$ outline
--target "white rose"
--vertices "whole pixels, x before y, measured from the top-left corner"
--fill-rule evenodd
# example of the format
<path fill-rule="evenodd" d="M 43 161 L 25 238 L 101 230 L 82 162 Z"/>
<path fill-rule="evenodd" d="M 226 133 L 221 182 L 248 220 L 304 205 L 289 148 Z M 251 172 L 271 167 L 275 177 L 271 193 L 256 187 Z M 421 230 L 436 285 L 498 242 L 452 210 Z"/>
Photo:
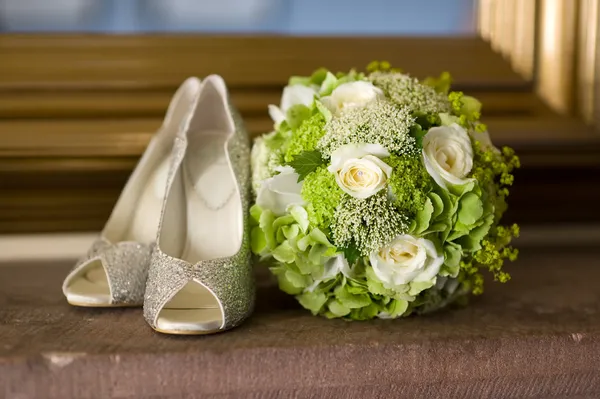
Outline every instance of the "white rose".
<path fill-rule="evenodd" d="M 429 240 L 408 235 L 400 235 L 391 242 L 378 251 L 374 251 L 370 256 L 370 262 L 375 274 L 387 289 L 395 289 L 399 286 L 412 282 L 426 282 L 431 281 L 435 282 L 436 277 L 444 260 L 443 254 L 438 254 L 434 244 Z"/>
<path fill-rule="evenodd" d="M 383 91 L 369 82 L 363 81 L 356 81 L 342 84 L 333 90 L 330 96 L 324 97 L 320 100 L 326 107 L 330 109 L 333 114 L 339 114 L 343 109 L 350 108 L 363 107 L 370 102 L 375 100 L 380 97 L 383 97 Z"/>
<path fill-rule="evenodd" d="M 270 210 L 277 215 L 283 215 L 289 206 L 294 204 L 301 205 L 304 203 L 301 195 L 302 183 L 298 181 L 298 175 L 291 166 L 286 166 L 275 169 L 281 173 L 267 179 L 262 182 L 258 191 L 256 202 L 261 208 Z"/>
<path fill-rule="evenodd" d="M 388 151 L 382 146 L 378 144 L 368 144 L 356 145 L 352 144 L 340 147 L 332 153 L 331 160 L 331 165 L 327 168 L 330 172 L 335 174 L 337 184 L 346 193 L 356 198 L 368 198 L 384 188 L 392 172 L 392 168 L 380 159 L 390 155 Z"/>
<path fill-rule="evenodd" d="M 468 133 L 472 140 L 477 141 L 481 144 L 481 148 L 484 150 L 491 149 L 495 152 L 500 153 L 499 149 L 494 146 L 492 142 L 489 134 L 487 131 L 483 132 L 477 132 L 473 129 L 469 129 Z M 439 113 L 442 125 L 446 126 L 450 126 L 454 124 L 459 122 L 460 118 L 446 113 Z"/>
<path fill-rule="evenodd" d="M 465 130 L 457 124 L 453 124 L 449 126 L 432 127 L 426 134 L 423 139 L 423 155 L 425 167 L 430 175 L 441 187 L 446 188 L 447 184 L 456 185 L 462 185 L 472 180 L 465 177 L 470 173 L 473 166 L 473 150 L 469 136 Z"/>
<path fill-rule="evenodd" d="M 314 97 L 317 92 L 315 88 L 306 86 L 299 84 L 290 86 L 286 86 L 283 91 L 280 107 L 273 105 L 268 106 L 269 113 L 272 119 L 275 123 L 277 125 L 286 120 L 286 113 L 292 106 L 300 104 L 307 106 L 307 107 L 313 104 Z"/>

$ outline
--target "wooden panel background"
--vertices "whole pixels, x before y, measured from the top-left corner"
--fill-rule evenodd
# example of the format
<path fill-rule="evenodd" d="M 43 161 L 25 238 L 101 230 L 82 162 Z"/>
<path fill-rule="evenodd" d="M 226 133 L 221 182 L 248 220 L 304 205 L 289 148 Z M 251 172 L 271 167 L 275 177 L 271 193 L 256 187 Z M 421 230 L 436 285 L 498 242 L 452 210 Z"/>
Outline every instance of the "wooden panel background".
<path fill-rule="evenodd" d="M 480 39 L 380 38 L 199 37 L 183 36 L 116 37 L 112 36 L 0 36 L 0 233 L 87 230 L 100 230 L 129 174 L 152 134 L 159 126 L 170 97 L 180 82 L 188 76 L 221 73 L 228 83 L 233 101 L 240 110 L 252 135 L 270 131 L 272 124 L 267 113 L 267 104 L 279 102 L 281 90 L 290 75 L 305 75 L 322 65 L 334 70 L 362 69 L 372 59 L 384 59 L 419 77 L 435 75 L 446 69 L 454 75 L 456 87 L 480 98 L 484 104 L 484 117 L 498 145 L 511 144 L 520 152 L 524 166 L 514 198 L 513 219 L 539 221 L 555 220 L 548 214 L 557 214 L 559 199 L 549 189 L 545 207 L 530 200 L 549 168 L 566 168 L 589 171 L 599 167 L 600 142 L 582 122 L 554 115 L 534 94 L 533 84 L 512 71 L 509 64 Z"/>

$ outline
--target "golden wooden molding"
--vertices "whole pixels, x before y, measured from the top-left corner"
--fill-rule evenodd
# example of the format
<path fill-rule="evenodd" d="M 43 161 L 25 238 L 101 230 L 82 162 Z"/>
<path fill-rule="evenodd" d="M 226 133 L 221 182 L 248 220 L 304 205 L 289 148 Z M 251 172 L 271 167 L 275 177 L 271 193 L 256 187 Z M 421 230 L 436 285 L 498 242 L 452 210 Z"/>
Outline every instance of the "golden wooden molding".
<path fill-rule="evenodd" d="M 492 48 L 505 56 L 517 72 L 527 79 L 534 79 L 537 92 L 552 109 L 564 115 L 576 115 L 581 117 L 588 123 L 600 126 L 600 11 L 599 0 L 480 0 L 478 4 L 479 24 L 479 32 L 484 39 L 490 42 Z"/>
<path fill-rule="evenodd" d="M 535 63 L 535 44 L 537 9 L 535 0 L 479 0 L 478 5 L 478 27 L 479 33 L 484 40 L 488 41 L 494 50 L 502 54 L 511 64 L 513 68 L 527 80 L 533 79 Z"/>
<path fill-rule="evenodd" d="M 578 56 L 577 60 L 577 73 L 578 103 L 581 114 L 585 121 L 600 126 L 600 51 L 599 47 L 600 43 L 600 0 L 580 0 L 579 17 L 579 36 L 577 52 Z"/>

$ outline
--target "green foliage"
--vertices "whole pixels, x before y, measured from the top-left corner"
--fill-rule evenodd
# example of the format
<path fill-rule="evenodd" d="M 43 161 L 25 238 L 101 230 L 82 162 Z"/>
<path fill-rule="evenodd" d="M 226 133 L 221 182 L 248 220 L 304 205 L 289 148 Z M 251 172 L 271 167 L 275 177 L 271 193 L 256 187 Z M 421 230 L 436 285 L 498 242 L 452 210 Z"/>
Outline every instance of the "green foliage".
<path fill-rule="evenodd" d="M 316 107 L 310 116 L 303 120 L 290 135 L 284 157 L 285 162 L 292 162 L 297 155 L 305 152 L 316 151 L 318 143 L 325 133 L 325 117 Z"/>
<path fill-rule="evenodd" d="M 298 181 L 305 180 L 306 176 L 315 171 L 325 163 L 319 151 L 305 151 L 292 158 L 294 159 L 287 164 L 292 166 L 296 172 L 299 176 Z"/>
<path fill-rule="evenodd" d="M 448 94 L 451 87 L 452 82 L 452 78 L 449 72 L 444 72 L 437 78 L 429 77 L 424 80 L 422 84 L 432 87 L 436 92 L 444 94 Z"/>
<path fill-rule="evenodd" d="M 392 155 L 384 161 L 393 168 L 393 172 L 388 181 L 389 186 L 391 187 L 394 199 L 394 205 L 409 216 L 413 216 L 424 207 L 425 202 L 427 198 L 427 193 L 433 188 L 433 181 L 424 166 L 419 156 L 400 156 Z"/>
<path fill-rule="evenodd" d="M 308 217 L 310 223 L 325 232 L 329 231 L 329 227 L 334 219 L 335 211 L 340 202 L 343 193 L 337 183 L 333 174 L 329 172 L 325 166 L 320 166 L 312 173 L 306 175 L 302 188 L 302 197 L 307 205 Z"/>
<path fill-rule="evenodd" d="M 277 217 L 268 209 L 264 210 L 255 204 L 251 209 L 251 249 L 256 255 L 273 257 L 277 264 L 270 269 L 278 278 L 281 289 L 291 294 L 297 295 L 302 292 L 316 280 L 321 279 L 325 273 L 324 266 L 326 260 L 337 253 L 336 247 L 330 243 L 325 234 L 318 229 L 310 226 L 306 210 L 300 206 L 293 206 L 288 214 Z"/>

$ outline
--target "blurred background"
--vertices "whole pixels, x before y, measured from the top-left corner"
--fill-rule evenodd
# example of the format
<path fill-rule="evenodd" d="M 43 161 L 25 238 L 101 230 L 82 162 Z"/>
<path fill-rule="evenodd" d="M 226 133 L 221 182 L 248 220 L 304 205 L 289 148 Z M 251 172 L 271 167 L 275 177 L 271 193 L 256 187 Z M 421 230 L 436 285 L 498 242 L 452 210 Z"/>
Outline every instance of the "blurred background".
<path fill-rule="evenodd" d="M 572 212 L 584 203 L 600 203 L 600 143 L 597 128 L 600 117 L 599 0 L 96 0 L 0 0 L 0 261 L 15 258 L 46 260 L 79 256 L 102 227 L 140 154 L 161 122 L 170 97 L 181 82 L 190 75 L 222 74 L 252 136 L 272 129 L 266 105 L 279 103 L 282 88 L 290 75 L 306 75 L 322 65 L 334 70 L 362 68 L 371 60 L 386 60 L 420 78 L 448 71 L 454 76 L 454 88 L 478 97 L 484 104 L 483 117 L 496 144 L 515 147 L 524 167 L 517 173 L 506 222 L 521 222 L 525 238 L 536 242 L 567 241 L 580 242 L 600 237 L 600 208 L 591 206 L 584 212 Z"/>
<path fill-rule="evenodd" d="M 66 0 L 0 0 L 0 32 L 87 32 L 121 34 L 174 32 L 201 33 L 267 34 L 298 35 L 444 35 L 475 35 L 475 0 L 422 0 L 418 1 L 386 0 L 224 0 Z"/>

